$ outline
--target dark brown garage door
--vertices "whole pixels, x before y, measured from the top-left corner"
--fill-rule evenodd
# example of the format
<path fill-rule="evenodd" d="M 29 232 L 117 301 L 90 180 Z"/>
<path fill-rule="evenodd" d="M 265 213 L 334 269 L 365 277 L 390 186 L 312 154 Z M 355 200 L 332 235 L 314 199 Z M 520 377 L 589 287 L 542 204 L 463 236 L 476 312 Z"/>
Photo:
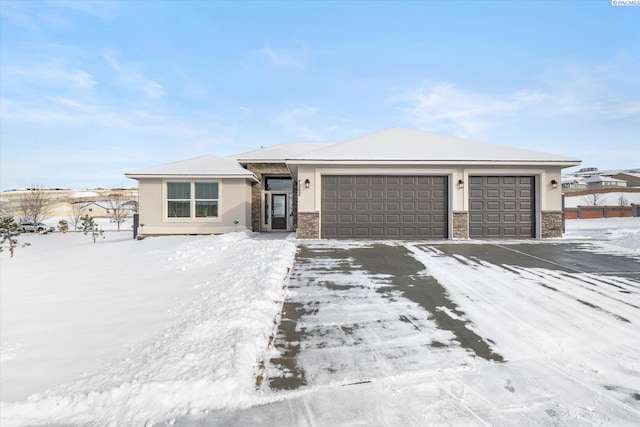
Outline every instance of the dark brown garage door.
<path fill-rule="evenodd" d="M 321 238 L 348 238 L 415 239 L 448 238 L 448 178 L 443 176 L 322 176 Z"/>
<path fill-rule="evenodd" d="M 530 238 L 535 237 L 535 222 L 534 209 L 535 205 L 534 186 L 534 176 L 469 176 L 470 238 Z"/>

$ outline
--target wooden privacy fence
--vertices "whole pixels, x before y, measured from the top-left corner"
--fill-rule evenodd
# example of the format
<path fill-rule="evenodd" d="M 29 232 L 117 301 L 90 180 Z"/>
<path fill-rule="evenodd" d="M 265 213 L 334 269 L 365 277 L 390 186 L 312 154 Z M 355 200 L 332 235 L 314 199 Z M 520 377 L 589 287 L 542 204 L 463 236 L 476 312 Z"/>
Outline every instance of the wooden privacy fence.
<path fill-rule="evenodd" d="M 579 206 L 575 208 L 567 207 L 564 208 L 564 219 L 568 220 L 573 219 L 590 219 L 603 218 L 626 217 L 640 217 L 640 205 L 632 205 L 630 206 Z"/>

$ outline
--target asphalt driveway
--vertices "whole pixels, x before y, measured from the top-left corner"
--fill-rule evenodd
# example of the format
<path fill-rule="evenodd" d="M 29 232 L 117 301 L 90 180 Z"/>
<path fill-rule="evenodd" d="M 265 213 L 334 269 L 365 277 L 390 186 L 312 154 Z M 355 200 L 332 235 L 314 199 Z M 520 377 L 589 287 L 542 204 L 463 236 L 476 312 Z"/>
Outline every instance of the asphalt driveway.
<path fill-rule="evenodd" d="M 206 420 L 231 426 L 248 422 L 275 425 L 640 425 L 640 258 L 632 254 L 610 253 L 598 245 L 585 243 L 507 242 L 492 243 L 346 242 L 326 241 L 301 243 L 289 285 L 289 292 L 261 390 L 273 403 L 230 413 L 209 415 Z"/>

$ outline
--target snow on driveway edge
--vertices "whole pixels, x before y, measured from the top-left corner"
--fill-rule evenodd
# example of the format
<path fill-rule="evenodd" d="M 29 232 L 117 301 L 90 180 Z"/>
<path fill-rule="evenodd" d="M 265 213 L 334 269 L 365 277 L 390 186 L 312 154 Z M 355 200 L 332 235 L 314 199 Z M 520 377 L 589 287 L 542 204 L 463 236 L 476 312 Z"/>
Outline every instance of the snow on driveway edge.
<path fill-rule="evenodd" d="M 268 338 L 272 332 L 275 318 L 281 311 L 285 291 L 284 287 L 295 256 L 296 245 L 288 241 L 250 239 L 246 235 L 233 237 L 216 236 L 183 244 L 168 261 L 169 268 L 185 271 L 199 269 L 208 273 L 211 279 L 199 284 L 203 290 L 187 306 L 179 321 L 133 350 L 131 356 L 110 364 L 80 380 L 57 387 L 40 395 L 36 394 L 21 402 L 1 402 L 0 407 L 2 426 L 33 424 L 64 423 L 88 425 L 146 425 L 206 409 L 217 409 L 250 406 L 255 399 L 255 377 L 259 361 L 267 350 Z"/>

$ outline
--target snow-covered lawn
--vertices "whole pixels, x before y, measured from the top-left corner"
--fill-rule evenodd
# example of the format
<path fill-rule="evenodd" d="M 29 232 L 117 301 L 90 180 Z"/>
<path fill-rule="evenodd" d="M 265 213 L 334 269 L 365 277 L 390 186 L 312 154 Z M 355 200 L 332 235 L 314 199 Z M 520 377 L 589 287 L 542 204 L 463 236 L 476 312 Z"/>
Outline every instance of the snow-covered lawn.
<path fill-rule="evenodd" d="M 640 193 L 624 192 L 613 192 L 611 193 L 602 193 L 598 194 L 598 205 L 605 206 L 619 206 L 621 200 L 625 201 L 627 205 L 632 204 L 640 204 Z M 588 206 L 592 204 L 593 200 L 593 196 L 572 196 L 568 195 L 565 199 L 565 206 L 567 207 Z"/>
<path fill-rule="evenodd" d="M 265 422 L 275 425 L 304 424 L 300 418 L 286 418 L 282 408 L 323 411 L 325 424 L 406 419 L 411 424 L 452 422 L 481 424 L 493 414 L 506 422 L 541 420 L 527 417 L 559 390 L 569 394 L 558 398 L 557 415 L 549 415 L 548 424 L 571 419 L 582 425 L 608 424 L 600 415 L 612 411 L 611 420 L 624 420 L 625 413 L 640 417 L 637 401 L 629 397 L 639 390 L 635 382 L 640 368 L 638 323 L 637 296 L 633 279 L 624 279 L 623 287 L 631 292 L 616 300 L 615 275 L 601 293 L 589 291 L 580 283 L 599 278 L 577 273 L 555 273 L 539 269 L 505 268 L 462 257 L 449 257 L 410 242 L 406 245 L 446 289 L 478 335 L 494 342 L 495 350 L 511 361 L 505 364 L 477 363 L 463 351 L 428 355 L 433 365 L 427 370 L 394 374 L 385 379 L 374 378 L 360 389 L 359 400 L 350 398 L 352 390 L 328 382 L 301 392 L 255 391 L 261 362 L 274 352 L 268 349 L 284 299 L 287 275 L 295 253 L 295 242 L 238 232 L 221 236 L 162 237 L 133 241 L 129 229 L 93 243 L 81 233 L 20 236 L 32 246 L 17 249 L 13 260 L 6 251 L 1 254 L 0 291 L 0 422 L 1 426 L 42 424 L 131 425 L 186 423 L 184 415 L 229 414 L 229 423 L 220 420 L 217 425 L 241 424 L 233 413 L 269 414 Z M 634 256 L 640 249 L 640 218 L 567 221 L 567 241 L 588 241 L 605 253 Z M 434 328 L 427 313 L 400 295 L 388 306 L 372 284 L 363 303 L 382 316 L 407 310 L 441 343 L 455 343 L 447 332 Z M 571 298 L 588 295 L 604 306 L 602 313 Z M 526 336 L 529 344 L 513 342 L 504 324 Z M 413 328 L 411 322 L 393 323 L 397 337 Z M 495 396 L 468 393 L 482 387 L 495 389 Z M 593 402 L 594 396 L 600 403 L 593 407 L 575 407 L 574 402 Z M 415 352 L 407 363 L 424 363 L 425 359 Z M 370 279 L 365 272 L 352 274 L 366 285 Z M 614 319 L 608 312 L 621 313 L 631 324 Z M 377 411 L 391 406 L 398 418 Z M 567 286 L 565 294 L 544 287 Z M 515 306 L 503 311 L 496 299 Z M 490 284 L 483 293 L 478 290 L 482 280 Z M 450 365 L 458 360 L 469 364 L 462 368 Z M 521 284 L 510 293 L 504 290 L 513 283 Z M 430 340 L 430 335 L 422 335 L 419 344 Z M 428 409 L 432 418 L 418 417 Z M 574 407 L 576 414 L 560 413 Z M 603 385 L 623 388 L 602 390 Z M 522 319 L 512 317 L 515 309 Z M 584 357 L 578 351 L 589 348 Z"/>
<path fill-rule="evenodd" d="M 106 239 L 94 243 L 82 233 L 36 235 L 22 234 L 19 240 L 31 242 L 31 246 L 17 249 L 13 260 L 6 251 L 1 254 L 0 298 L 1 370 L 1 424 L 5 426 L 55 422 L 100 425 L 140 425 L 155 419 L 164 420 L 191 412 L 240 405 L 254 394 L 256 371 L 274 328 L 274 320 L 281 310 L 287 273 L 293 262 L 296 244 L 282 240 L 258 240 L 245 233 L 206 237 L 161 237 L 134 241 L 130 232 L 106 232 Z"/>
<path fill-rule="evenodd" d="M 607 219 L 583 219 L 567 220 L 565 238 L 568 239 L 575 239 L 598 240 L 602 241 L 604 246 L 609 247 L 622 247 L 640 252 L 640 218 L 609 218 Z"/>

